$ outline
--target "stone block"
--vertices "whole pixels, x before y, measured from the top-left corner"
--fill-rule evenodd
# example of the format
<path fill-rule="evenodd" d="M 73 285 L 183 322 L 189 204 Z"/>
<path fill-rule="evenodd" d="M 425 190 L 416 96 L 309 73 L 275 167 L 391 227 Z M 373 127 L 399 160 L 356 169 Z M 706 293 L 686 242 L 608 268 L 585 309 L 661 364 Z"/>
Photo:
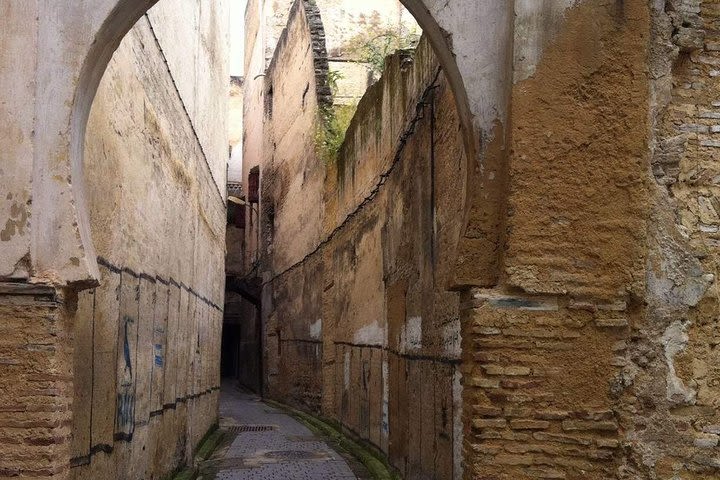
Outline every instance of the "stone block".
<path fill-rule="evenodd" d="M 618 424 L 612 421 L 591 421 L 569 420 L 564 420 L 562 423 L 562 428 L 566 431 L 612 431 L 614 432 L 618 430 Z"/>
<path fill-rule="evenodd" d="M 550 422 L 541 420 L 523 419 L 516 419 L 510 421 L 510 428 L 517 430 L 542 430 L 546 429 L 550 427 Z"/>
<path fill-rule="evenodd" d="M 493 429 L 498 428 L 502 429 L 507 427 L 507 421 L 502 418 L 494 419 L 483 418 L 479 419 L 474 419 L 472 422 L 473 427 L 476 429 Z"/>
<path fill-rule="evenodd" d="M 696 437 L 693 442 L 693 445 L 698 448 L 708 449 L 712 449 L 717 447 L 720 441 L 720 436 L 712 434 L 708 434 L 701 437 Z"/>

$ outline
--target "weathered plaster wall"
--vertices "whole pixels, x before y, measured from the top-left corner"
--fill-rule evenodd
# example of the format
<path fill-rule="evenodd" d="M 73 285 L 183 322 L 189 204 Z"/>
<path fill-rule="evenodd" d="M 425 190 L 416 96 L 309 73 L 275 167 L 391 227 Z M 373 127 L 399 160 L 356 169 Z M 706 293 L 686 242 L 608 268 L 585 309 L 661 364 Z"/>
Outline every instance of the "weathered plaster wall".
<path fill-rule="evenodd" d="M 243 115 L 244 110 L 243 105 L 243 81 L 242 77 L 231 77 L 228 120 L 230 158 L 228 168 L 228 183 L 242 183 L 242 145 L 244 132 Z"/>
<path fill-rule="evenodd" d="M 717 373 L 713 366 L 714 346 L 717 342 L 715 259 L 712 237 L 715 223 L 713 182 L 716 159 L 713 132 L 716 91 L 715 24 L 720 13 L 712 2 L 603 2 L 590 0 L 576 3 L 558 18 L 558 6 L 545 3 L 545 18 L 518 15 L 512 119 L 513 127 L 505 268 L 507 292 L 475 290 L 466 298 L 476 308 L 464 322 L 464 355 L 479 347 L 465 380 L 466 405 L 472 405 L 466 457 L 474 475 L 502 478 L 718 478 Z M 545 25 L 539 34 L 531 25 Z"/>
<path fill-rule="evenodd" d="M 643 280 L 644 219 L 647 209 L 645 178 L 647 162 L 647 77 L 641 74 L 648 57 L 649 15 L 645 5 L 621 6 L 589 1 L 567 11 L 562 30 L 545 50 L 533 76 L 515 85 L 512 116 L 513 127 L 508 226 L 510 230 L 505 268 L 509 284 L 534 293 L 553 293 L 615 298 L 641 291 Z M 573 252 L 570 262 L 568 252 Z"/>
<path fill-rule="evenodd" d="M 101 286 L 80 294 L 75 317 L 74 390 L 71 454 L 73 479 L 111 478 L 118 479 L 161 478 L 191 459 L 195 447 L 217 419 L 220 341 L 224 284 L 225 225 L 224 182 L 228 144 L 226 123 L 228 81 L 223 3 L 204 1 L 185 2 L 187 8 L 172 13 L 165 2 L 140 20 L 123 41 L 106 71 L 91 112 L 86 139 L 85 164 L 93 239 L 99 256 Z M 205 67 L 173 68 L 171 57 L 205 66 L 212 52 L 212 82 L 196 74 Z M 179 43 L 156 34 L 160 31 L 182 33 L 185 42 Z M 206 46 L 184 58 L 186 44 Z M 207 10 L 210 3 L 216 4 L 217 10 Z M 222 145 L 222 151 L 214 151 L 213 145 Z"/>
<path fill-rule="evenodd" d="M 160 1 L 148 13 L 160 42 L 166 47 L 166 57 L 171 74 L 176 78 L 177 88 L 185 101 L 185 105 L 203 151 L 208 160 L 213 176 L 221 192 L 226 182 L 226 175 L 228 143 L 225 135 L 218 133 L 227 131 L 227 99 L 216 92 L 226 91 L 228 82 L 228 54 L 229 0 L 211 1 L 181 0 L 169 2 Z"/>
<path fill-rule="evenodd" d="M 245 61 L 244 65 L 245 79 L 243 87 L 243 117 L 244 129 L 242 151 L 243 164 L 242 169 L 242 181 L 247 190 L 249 174 L 252 169 L 258 167 L 262 160 L 264 139 L 263 134 L 263 115 L 266 92 L 264 78 L 267 65 L 265 50 L 267 29 L 262 15 L 264 2 L 260 0 L 248 0 L 245 17 Z M 257 255 L 257 237 L 258 219 L 252 208 L 248 209 L 246 217 L 244 267 L 244 272 L 249 272 Z"/>
<path fill-rule="evenodd" d="M 646 2 L 543 2 L 542 12 L 527 12 L 538 5 L 516 3 L 515 82 L 513 87 L 505 249 L 500 288 L 490 290 L 472 289 L 464 299 L 473 309 L 463 312 L 463 355 L 465 360 L 466 456 L 468 475 L 508 479 L 533 478 L 633 478 L 625 476 L 626 416 L 634 407 L 623 400 L 625 357 L 644 311 L 649 156 L 648 89 L 647 63 L 650 34 L 650 11 Z"/>
<path fill-rule="evenodd" d="M 273 217 L 262 234 L 280 248 L 273 248 L 271 262 L 273 271 L 282 271 L 301 259 L 320 242 L 322 234 L 324 166 L 316 154 L 316 124 L 321 104 L 328 105 L 330 100 L 326 77 L 327 73 L 326 53 L 322 39 L 322 25 L 317 8 L 298 0 L 290 11 L 288 27 L 281 36 L 266 76 L 265 92 L 273 92 L 271 97 L 267 97 L 264 115 L 264 155 L 261 174 L 263 180 L 262 209 Z M 314 41 L 319 36 L 321 41 Z"/>
<path fill-rule="evenodd" d="M 419 29 L 414 19 L 399 1 L 375 0 L 360 2 L 348 0 L 318 0 L 315 4 L 324 26 L 330 26 L 322 32 L 326 52 L 325 57 L 334 57 L 342 61 L 331 61 L 323 68 L 337 71 L 340 75 L 336 81 L 339 92 L 332 100 L 337 104 L 355 105 L 367 89 L 372 80 L 366 65 L 355 61 L 348 51 L 348 45 L 358 48 L 358 43 L 366 40 L 356 38 L 359 34 L 382 31 L 385 27 L 400 30 Z M 294 4 L 294 0 L 272 1 L 258 0 L 248 2 L 245 20 L 245 39 L 246 43 L 244 101 L 245 142 L 243 146 L 243 181 L 246 185 L 250 170 L 262 164 L 270 154 L 264 150 L 268 145 L 263 124 L 266 107 L 273 102 L 270 83 L 266 82 L 266 74 L 285 29 Z M 251 220 L 252 215 L 248 214 L 246 234 L 246 267 L 248 271 L 256 256 L 257 231 L 258 225 Z M 303 111 L 312 111 L 311 105 Z M 314 133 L 308 132 L 307 137 L 312 137 Z M 300 77 L 305 72 L 297 72 Z M 304 55 L 308 52 L 298 52 Z"/>
<path fill-rule="evenodd" d="M 314 146 L 319 106 L 327 102 L 324 80 L 315 75 L 324 68 L 324 49 L 307 48 L 322 37 L 321 26 L 314 24 L 306 2 L 298 2 L 278 46 L 266 79 L 266 91 L 272 86 L 273 102 L 265 112 L 266 141 L 262 175 L 264 293 L 262 306 L 265 324 L 266 390 L 270 396 L 339 421 L 344 427 L 382 451 L 407 478 L 459 478 L 460 470 L 459 295 L 444 290 L 450 268 L 447 253 L 462 227 L 461 201 L 465 167 L 459 123 L 451 93 L 427 42 L 413 55 L 404 54 L 391 57 L 382 80 L 372 87 L 361 102 L 337 161 L 325 164 Z"/>
<path fill-rule="evenodd" d="M 4 2 L 0 9 L 1 18 L 0 23 L 0 84 L 5 92 L 13 93 L 4 95 L 0 107 L 0 177 L 3 181 L 0 232 L 0 278 L 7 277 L 23 278 L 29 275 L 30 265 L 29 257 L 31 184 L 32 174 L 31 164 L 34 152 L 32 143 L 34 115 L 33 109 L 24 107 L 34 104 L 35 90 L 33 82 L 29 80 L 34 73 L 38 24 L 37 15 L 37 5 L 20 2 Z"/>

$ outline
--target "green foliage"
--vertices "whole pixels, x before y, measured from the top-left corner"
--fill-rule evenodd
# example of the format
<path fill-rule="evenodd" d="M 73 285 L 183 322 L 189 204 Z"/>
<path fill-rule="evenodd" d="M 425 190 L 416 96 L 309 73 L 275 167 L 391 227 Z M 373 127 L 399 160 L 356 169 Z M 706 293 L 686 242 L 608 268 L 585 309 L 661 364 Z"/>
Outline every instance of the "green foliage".
<path fill-rule="evenodd" d="M 325 106 L 320 108 L 318 123 L 315 136 L 315 143 L 318 156 L 327 163 L 331 163 L 335 162 L 344 141 L 347 130 L 352 120 L 356 109 L 356 105 L 335 105 L 333 106 Z"/>
<path fill-rule="evenodd" d="M 366 64 L 374 77 L 378 79 L 384 70 L 386 58 L 398 50 L 411 50 L 416 48 L 420 40 L 420 34 L 415 30 L 384 25 L 369 29 L 350 39 L 341 50 L 343 57 L 353 57 L 356 61 Z M 321 107 L 315 135 L 315 143 L 318 156 L 328 163 L 335 162 L 344 141 L 346 133 L 358 105 L 334 105 Z M 338 94 L 338 84 L 345 77 L 341 72 L 330 70 L 328 74 L 328 82 L 333 98 Z"/>
<path fill-rule="evenodd" d="M 399 50 L 411 50 L 416 48 L 420 40 L 420 35 L 417 31 L 411 30 L 399 29 L 391 27 L 384 27 L 373 31 L 365 32 L 348 41 L 346 50 L 360 61 L 367 64 L 374 76 L 379 77 L 382 73 L 385 66 L 386 58 L 390 55 Z"/>
<path fill-rule="evenodd" d="M 342 72 L 334 70 L 328 70 L 328 85 L 334 98 L 337 95 L 339 90 L 339 82 L 344 78 L 344 74 Z"/>

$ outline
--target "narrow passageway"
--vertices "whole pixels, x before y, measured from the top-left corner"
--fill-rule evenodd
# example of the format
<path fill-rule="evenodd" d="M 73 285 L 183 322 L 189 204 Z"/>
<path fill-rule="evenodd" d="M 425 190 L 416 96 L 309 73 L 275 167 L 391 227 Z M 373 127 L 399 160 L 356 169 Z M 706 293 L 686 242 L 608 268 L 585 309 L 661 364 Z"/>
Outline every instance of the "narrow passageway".
<path fill-rule="evenodd" d="M 225 382 L 222 387 L 220 406 L 220 427 L 236 435 L 229 446 L 219 450 L 207 463 L 203 470 L 211 473 L 203 475 L 202 479 L 213 478 L 220 480 L 252 480 L 267 479 L 300 480 L 346 480 L 362 478 L 354 473 L 345 458 L 331 448 L 329 444 L 288 414 L 263 402 L 259 397 L 239 390 L 232 382 Z"/>

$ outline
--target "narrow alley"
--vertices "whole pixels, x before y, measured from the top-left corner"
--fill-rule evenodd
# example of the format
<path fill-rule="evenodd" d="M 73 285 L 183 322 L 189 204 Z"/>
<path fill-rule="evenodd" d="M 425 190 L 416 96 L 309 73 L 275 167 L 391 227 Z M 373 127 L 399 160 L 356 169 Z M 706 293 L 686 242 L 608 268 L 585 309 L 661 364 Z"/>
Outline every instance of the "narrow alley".
<path fill-rule="evenodd" d="M 720 468 L 720 0 L 0 0 L 0 480 L 719 480 Z"/>

